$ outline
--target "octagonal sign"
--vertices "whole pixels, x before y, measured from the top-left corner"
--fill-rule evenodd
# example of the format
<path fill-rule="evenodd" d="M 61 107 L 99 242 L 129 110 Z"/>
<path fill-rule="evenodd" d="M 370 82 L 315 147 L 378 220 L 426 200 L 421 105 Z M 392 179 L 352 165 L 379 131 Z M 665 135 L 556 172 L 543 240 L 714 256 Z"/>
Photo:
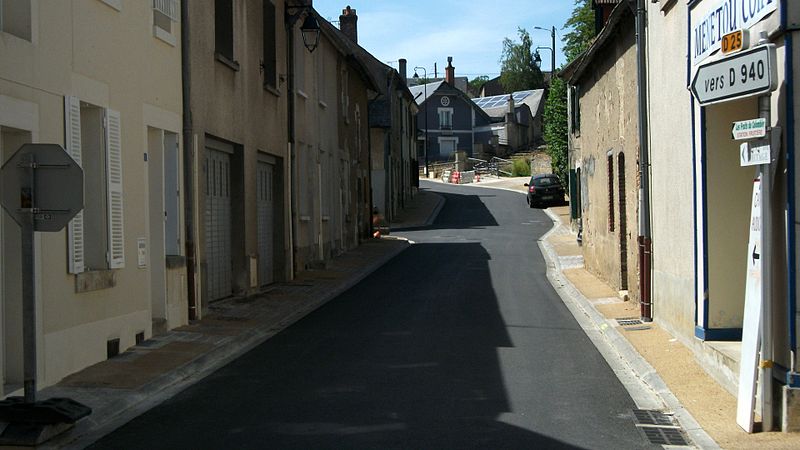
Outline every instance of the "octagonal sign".
<path fill-rule="evenodd" d="M 23 225 L 33 212 L 33 231 L 60 231 L 83 207 L 83 170 L 59 144 L 24 144 L 17 151 L 0 169 L 1 204 L 19 225 Z"/>

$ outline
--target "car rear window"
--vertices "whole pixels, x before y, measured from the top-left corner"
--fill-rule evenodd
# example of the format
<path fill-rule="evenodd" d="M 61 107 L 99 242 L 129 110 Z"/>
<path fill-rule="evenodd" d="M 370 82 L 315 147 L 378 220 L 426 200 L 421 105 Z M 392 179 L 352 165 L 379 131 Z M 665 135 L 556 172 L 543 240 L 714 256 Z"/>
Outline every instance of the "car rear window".
<path fill-rule="evenodd" d="M 543 177 L 541 178 L 535 178 L 533 181 L 534 186 L 539 187 L 545 187 L 559 184 L 558 179 L 555 177 Z"/>

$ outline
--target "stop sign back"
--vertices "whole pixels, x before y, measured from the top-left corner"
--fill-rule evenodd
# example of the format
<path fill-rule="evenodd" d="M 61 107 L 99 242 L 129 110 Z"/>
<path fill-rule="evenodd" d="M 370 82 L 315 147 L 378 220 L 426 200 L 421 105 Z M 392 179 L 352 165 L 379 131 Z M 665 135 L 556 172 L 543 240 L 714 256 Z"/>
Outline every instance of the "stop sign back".
<path fill-rule="evenodd" d="M 83 171 L 59 144 L 24 144 L 16 152 L 0 169 L 0 199 L 2 205 L 18 224 L 22 225 L 33 212 L 33 223 L 34 231 L 60 231 L 83 207 Z"/>

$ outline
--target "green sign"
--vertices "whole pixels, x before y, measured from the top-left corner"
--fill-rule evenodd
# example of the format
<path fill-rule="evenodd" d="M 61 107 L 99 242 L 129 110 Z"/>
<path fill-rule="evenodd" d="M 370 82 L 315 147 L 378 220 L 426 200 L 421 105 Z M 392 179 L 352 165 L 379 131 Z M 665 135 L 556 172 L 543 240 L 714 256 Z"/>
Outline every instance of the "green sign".
<path fill-rule="evenodd" d="M 762 138 L 766 136 L 766 119 L 762 118 L 757 118 L 733 123 L 732 136 L 734 140 L 742 140 Z"/>

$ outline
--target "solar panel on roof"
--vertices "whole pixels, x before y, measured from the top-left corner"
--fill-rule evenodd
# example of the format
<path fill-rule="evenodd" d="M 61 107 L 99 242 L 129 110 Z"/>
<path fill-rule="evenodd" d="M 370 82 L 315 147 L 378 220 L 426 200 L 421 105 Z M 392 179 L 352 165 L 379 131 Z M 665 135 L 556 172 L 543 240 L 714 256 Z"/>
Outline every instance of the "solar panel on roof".
<path fill-rule="evenodd" d="M 487 109 L 505 106 L 508 102 L 509 94 L 502 94 L 488 97 L 476 98 L 472 100 L 476 105 L 483 109 Z M 515 103 L 521 102 L 533 93 L 533 90 L 528 90 L 522 91 L 515 92 L 511 95 Z"/>

